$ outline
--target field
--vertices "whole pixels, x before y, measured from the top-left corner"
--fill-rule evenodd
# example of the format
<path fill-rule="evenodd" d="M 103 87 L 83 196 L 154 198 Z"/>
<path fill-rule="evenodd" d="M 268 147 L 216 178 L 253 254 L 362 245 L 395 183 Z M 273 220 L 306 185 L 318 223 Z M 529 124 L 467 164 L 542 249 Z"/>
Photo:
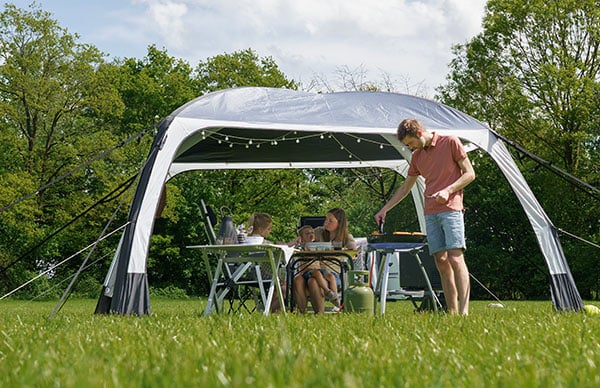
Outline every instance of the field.
<path fill-rule="evenodd" d="M 104 316 L 93 315 L 96 300 L 69 300 L 55 318 L 47 319 L 56 302 L 0 301 L 0 387 L 38 386 L 43 387 L 179 387 L 250 386 L 291 387 L 371 387 L 430 386 L 443 387 L 519 386 L 570 387 L 600 386 L 600 317 L 576 313 L 556 313 L 549 302 L 507 302 L 504 309 L 486 308 L 487 302 L 473 301 L 469 317 L 429 313 L 414 313 L 411 303 L 404 301 L 388 303 L 386 316 L 370 317 L 358 314 L 312 315 L 279 314 L 267 317 L 256 314 L 200 316 L 205 300 L 152 300 L 153 315 L 143 317 Z"/>

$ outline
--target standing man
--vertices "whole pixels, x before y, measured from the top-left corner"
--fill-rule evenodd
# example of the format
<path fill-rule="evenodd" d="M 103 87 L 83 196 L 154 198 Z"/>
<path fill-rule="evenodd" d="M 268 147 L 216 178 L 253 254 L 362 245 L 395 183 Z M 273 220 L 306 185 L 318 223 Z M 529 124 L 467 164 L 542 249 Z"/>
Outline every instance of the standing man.
<path fill-rule="evenodd" d="M 470 287 L 469 273 L 465 262 L 463 253 L 466 248 L 463 213 L 463 188 L 475 179 L 475 173 L 465 150 L 457 137 L 440 135 L 426 130 L 422 123 L 415 119 L 406 119 L 401 122 L 397 131 L 397 138 L 413 151 L 407 178 L 392 197 L 374 217 L 378 224 L 384 223 L 387 212 L 408 195 L 420 174 L 425 180 L 425 205 L 424 210 L 429 251 L 435 258 L 436 266 L 440 274 L 447 307 L 449 313 L 468 315 Z"/>

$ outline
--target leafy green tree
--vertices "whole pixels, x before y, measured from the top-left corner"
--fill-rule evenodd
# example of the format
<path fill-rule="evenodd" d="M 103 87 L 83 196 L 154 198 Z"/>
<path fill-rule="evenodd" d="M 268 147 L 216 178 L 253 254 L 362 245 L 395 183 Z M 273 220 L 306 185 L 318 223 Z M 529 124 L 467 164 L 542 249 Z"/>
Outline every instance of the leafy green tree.
<path fill-rule="evenodd" d="M 1 149 L 8 151 L 0 156 L 0 175 L 3 211 L 0 223 L 0 263 L 4 287 L 9 279 L 19 281 L 19 274 L 42 269 L 80 248 L 82 241 L 91 240 L 88 228 L 80 226 L 76 233 L 81 233 L 81 239 L 63 235 L 42 248 L 32 251 L 17 264 L 16 259 L 96 200 L 109 184 L 98 177 L 102 166 L 90 164 L 86 169 L 76 169 L 79 165 L 116 143 L 117 139 L 102 126 L 108 119 L 116 117 L 122 112 L 123 106 L 103 63 L 102 54 L 95 47 L 77 42 L 77 35 L 70 34 L 34 4 L 29 11 L 21 9 L 7 3 L 0 15 L 0 111 L 3 123 L 0 133 Z M 13 275 L 7 274 L 6 268 L 12 266 Z"/>
<path fill-rule="evenodd" d="M 148 47 L 147 55 L 141 59 L 129 58 L 116 60 L 113 64 L 118 69 L 119 77 L 117 88 L 125 106 L 120 128 L 130 134 L 138 132 L 155 123 L 160 118 L 165 117 L 180 106 L 201 94 L 198 86 L 198 82 L 194 77 L 192 68 L 188 62 L 168 55 L 167 50 L 160 50 L 152 45 Z"/>
<path fill-rule="evenodd" d="M 197 80 L 203 93 L 202 94 L 228 88 L 248 86 L 263 86 L 292 89 L 297 89 L 297 84 L 293 81 L 288 79 L 279 69 L 274 60 L 270 57 L 259 58 L 257 54 L 251 49 L 247 49 L 229 54 L 224 54 L 216 56 L 198 64 L 195 70 L 197 74 Z"/>
<path fill-rule="evenodd" d="M 483 23 L 484 31 L 466 44 L 455 46 L 455 58 L 451 64 L 452 71 L 448 78 L 448 84 L 439 90 L 443 100 L 489 122 L 492 127 L 509 138 L 551 160 L 569 172 L 586 176 L 592 172 L 591 157 L 599 151 L 591 147 L 600 135 L 599 116 L 598 80 L 600 76 L 600 59 L 598 50 L 600 46 L 600 8 L 595 0 L 520 1 L 490 0 L 487 5 L 487 12 Z"/>
<path fill-rule="evenodd" d="M 487 4 L 482 33 L 465 44 L 456 46 L 447 85 L 438 89 L 441 100 L 488 123 L 492 129 L 567 172 L 596 187 L 600 184 L 599 153 L 600 73 L 600 9 L 596 0 L 524 1 L 490 0 Z M 534 193 L 550 217 L 560 228 L 593 241 L 598 241 L 600 210 L 597 197 L 592 196 L 580 185 L 567 185 L 566 174 L 553 175 L 519 152 L 515 152 L 523 173 Z M 595 254 L 590 254 L 590 246 L 567 238 L 562 238 L 563 246 L 577 284 L 583 297 L 590 297 L 598 292 L 598 275 Z M 526 255 L 530 258 L 537 256 L 530 250 L 537 245 L 529 236 L 529 225 L 520 224 L 508 224 L 510 231 L 530 243 L 517 250 L 507 251 L 514 255 Z M 476 206 L 486 206 L 497 209 L 507 206 L 502 197 L 495 195 L 490 199 L 480 195 L 474 198 Z M 497 173 L 485 163 L 478 170 L 477 187 Z M 506 266 L 504 279 L 520 271 L 518 267 Z M 493 256 L 501 257 L 503 253 L 493 250 Z M 504 217 L 511 220 L 510 214 L 505 212 Z M 528 278 L 536 278 L 531 271 Z M 491 234 L 502 233 L 496 229 Z M 479 244 L 485 241 L 482 235 Z"/>

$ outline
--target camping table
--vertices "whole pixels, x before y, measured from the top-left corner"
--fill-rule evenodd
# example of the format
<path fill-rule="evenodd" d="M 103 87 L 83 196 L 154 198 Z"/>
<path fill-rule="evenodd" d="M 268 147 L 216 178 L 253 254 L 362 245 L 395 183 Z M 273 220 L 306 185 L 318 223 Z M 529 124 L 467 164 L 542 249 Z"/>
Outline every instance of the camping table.
<path fill-rule="evenodd" d="M 423 274 L 429 292 L 434 301 L 433 305 L 435 311 L 437 311 L 439 302 L 436 295 L 433 290 L 428 274 L 419 256 L 419 254 L 426 245 L 424 242 L 384 242 L 380 243 L 369 243 L 366 250 L 369 257 L 374 259 L 373 255 L 380 254 L 385 254 L 385 258 L 380 260 L 378 275 L 377 277 L 376 292 L 379 296 L 381 308 L 381 315 L 385 314 L 386 300 L 388 293 L 396 292 L 411 296 L 411 291 L 399 290 L 391 291 L 387 290 L 390 265 L 394 256 L 402 252 L 410 253 L 415 259 Z M 370 261 L 374 263 L 375 259 Z"/>
<path fill-rule="evenodd" d="M 217 293 L 217 285 L 221 276 L 224 272 L 224 265 L 235 262 L 240 264 L 228 280 L 235 284 L 250 268 L 261 263 L 265 263 L 269 265 L 272 275 L 272 279 L 263 279 L 259 269 L 256 269 L 257 281 L 264 308 L 264 315 L 270 314 L 270 307 L 274 291 L 279 300 L 282 311 L 285 312 L 285 304 L 277 269 L 282 264 L 286 264 L 294 249 L 285 246 L 268 244 L 237 244 L 233 245 L 208 245 L 186 246 L 188 248 L 201 250 L 209 276 L 211 277 L 209 254 L 215 254 L 218 258 L 212 282 L 207 304 L 204 314 L 209 315 L 214 311 L 219 312 L 219 308 L 231 288 L 225 287 Z M 265 291 L 265 281 L 271 281 L 267 291 Z"/>
<path fill-rule="evenodd" d="M 344 297 L 343 292 L 346 282 L 345 276 L 347 272 L 343 265 L 349 265 L 350 268 L 353 268 L 353 260 L 358 254 L 358 250 L 347 250 L 322 250 L 316 251 L 300 250 L 293 253 L 287 266 L 287 279 L 289 294 L 289 304 L 290 310 L 293 305 L 293 282 L 295 273 L 307 268 L 312 264 L 316 262 L 329 262 L 328 266 L 340 266 L 340 276 L 342 296 L 341 302 L 343 305 Z"/>

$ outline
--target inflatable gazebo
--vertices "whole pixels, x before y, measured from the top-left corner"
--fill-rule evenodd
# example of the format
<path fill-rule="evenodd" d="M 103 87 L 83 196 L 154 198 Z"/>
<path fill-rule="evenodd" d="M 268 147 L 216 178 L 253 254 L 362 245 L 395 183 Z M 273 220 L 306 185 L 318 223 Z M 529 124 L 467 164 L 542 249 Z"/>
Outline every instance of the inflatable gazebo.
<path fill-rule="evenodd" d="M 318 94 L 275 88 L 248 87 L 217 91 L 192 100 L 175 111 L 161 122 L 147 160 L 140 174 L 128 220 L 102 288 L 95 313 L 108 313 L 145 315 L 151 313 L 146 265 L 155 214 L 164 184 L 175 175 L 191 170 L 214 169 L 281 169 L 378 167 L 392 169 L 406 177 L 411 153 L 396 137 L 396 130 L 401 119 L 418 118 L 428 130 L 459 137 L 469 151 L 478 148 L 489 154 L 502 171 L 520 202 L 531 224 L 548 268 L 552 301 L 557 310 L 581 310 L 583 305 L 566 260 L 555 228 L 534 196 L 502 141 L 486 125 L 455 109 L 430 100 L 402 94 L 379 92 L 346 92 Z M 413 188 L 412 194 L 417 211 L 421 231 L 425 232 L 423 214 L 423 180 Z"/>

